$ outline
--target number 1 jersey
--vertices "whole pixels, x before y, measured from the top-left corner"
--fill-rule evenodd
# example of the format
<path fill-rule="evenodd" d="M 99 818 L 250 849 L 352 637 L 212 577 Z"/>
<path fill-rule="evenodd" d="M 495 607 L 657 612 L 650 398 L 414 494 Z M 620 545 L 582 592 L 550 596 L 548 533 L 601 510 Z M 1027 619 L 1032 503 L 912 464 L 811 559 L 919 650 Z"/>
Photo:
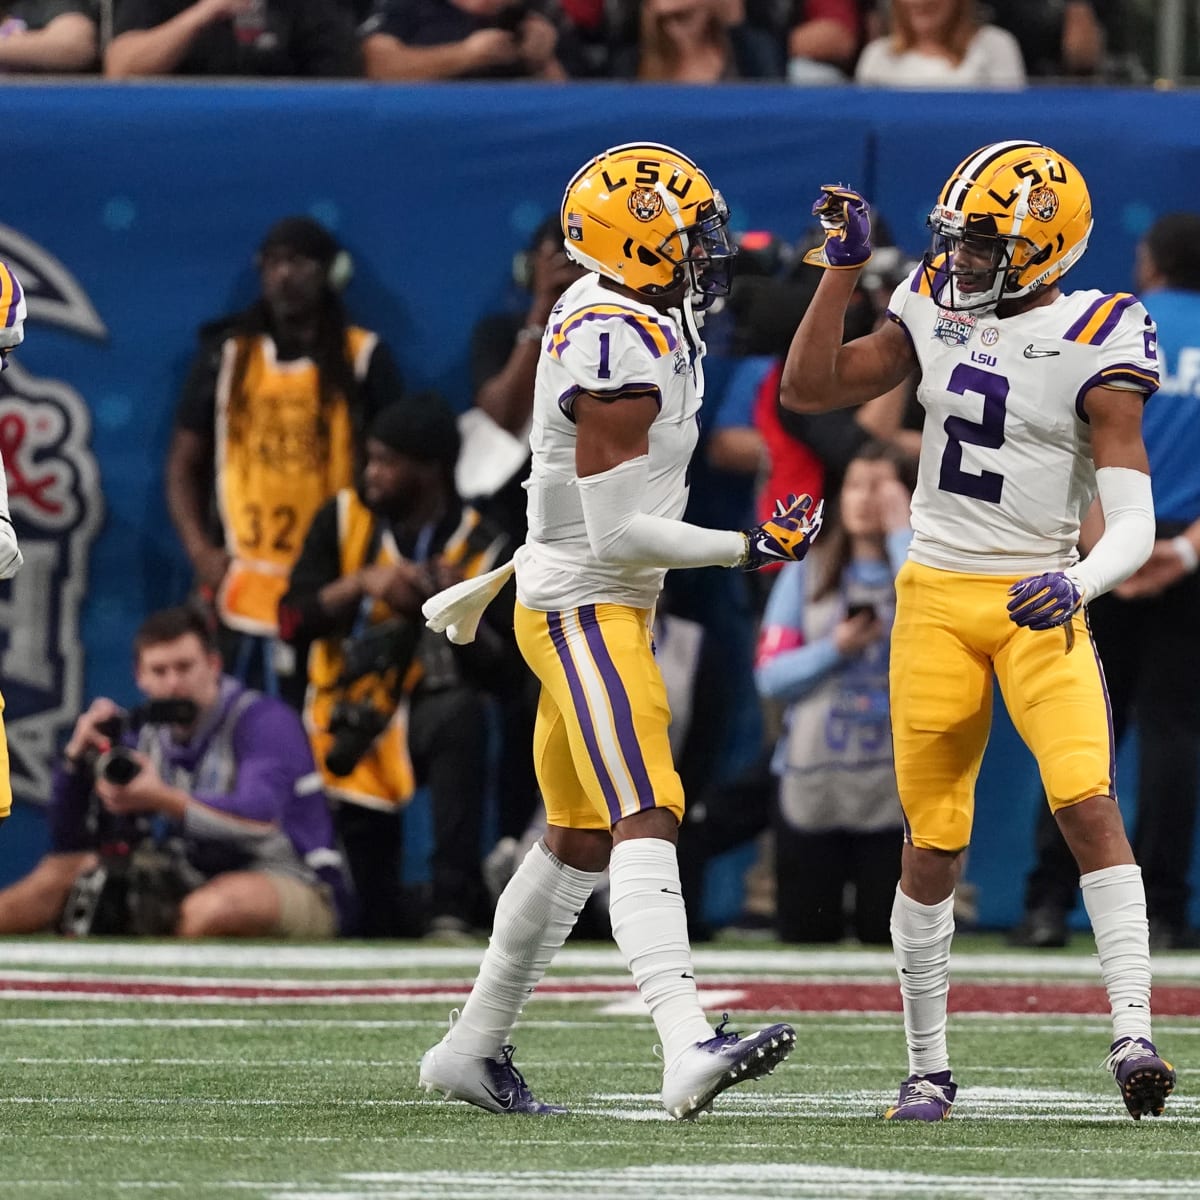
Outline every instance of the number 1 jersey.
<path fill-rule="evenodd" d="M 934 568 L 980 574 L 1023 574 L 1062 569 L 1076 561 L 1080 521 L 1096 493 L 1090 426 L 1083 402 L 1087 391 L 1096 386 L 1135 390 L 1148 396 L 1159 387 L 1154 323 L 1140 302 L 1129 293 L 1073 292 L 1009 318 L 950 311 L 937 304 L 940 276 L 919 267 L 894 291 L 887 314 L 907 332 L 922 372 L 917 395 L 926 413 L 917 486 L 913 501 L 911 559 Z"/>

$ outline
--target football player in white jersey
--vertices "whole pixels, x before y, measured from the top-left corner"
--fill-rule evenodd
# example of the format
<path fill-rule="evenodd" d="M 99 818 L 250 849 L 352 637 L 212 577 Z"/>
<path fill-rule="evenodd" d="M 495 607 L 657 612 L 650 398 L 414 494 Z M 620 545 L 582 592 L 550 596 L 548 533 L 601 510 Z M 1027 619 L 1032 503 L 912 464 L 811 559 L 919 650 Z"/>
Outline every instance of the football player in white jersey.
<path fill-rule="evenodd" d="M 1176 1076 L 1151 1039 L 1149 952 L 1144 889 L 1115 799 L 1112 730 L 1103 675 L 1086 622 L 1085 603 L 1129 577 L 1149 555 L 1155 534 L 1148 464 L 1141 434 L 1142 405 L 1158 385 L 1154 324 L 1133 295 L 1060 291 L 1060 279 L 1084 252 L 1092 226 L 1091 202 L 1082 175 L 1065 157 L 1036 142 L 1010 141 L 984 146 L 955 167 L 929 217 L 934 241 L 922 264 L 895 292 L 883 327 L 842 347 L 842 316 L 862 264 L 870 257 L 868 205 L 847 187 L 825 187 L 813 210 L 826 229 L 826 241 L 809 259 L 827 270 L 789 349 L 780 390 L 783 406 L 808 413 L 862 403 L 919 371 L 918 397 L 926 411 L 910 557 L 897 579 L 898 602 L 891 655 L 891 704 L 896 770 L 907 830 L 891 926 L 903 1001 L 910 1071 L 887 1118 L 932 1121 L 948 1117 L 956 1093 L 945 1042 L 954 885 L 971 830 L 975 784 L 990 728 L 994 677 L 1015 725 L 1037 760 L 1051 808 L 1076 859 L 1112 1013 L 1114 1041 L 1107 1061 L 1133 1119 L 1161 1113 Z M 1081 516 L 1098 492 L 1107 528 L 1084 562 L 1076 551 Z"/>
<path fill-rule="evenodd" d="M 641 143 L 612 148 L 585 165 L 566 187 L 561 214 L 567 252 L 590 272 L 565 291 L 546 328 L 535 386 L 527 541 L 514 558 L 517 579 L 516 630 L 522 653 L 542 684 L 532 751 L 549 822 L 545 838 L 531 849 L 498 902 L 489 948 L 459 1021 L 421 1060 L 421 1085 L 498 1113 L 563 1112 L 534 1098 L 511 1061 L 510 1030 L 607 865 L 613 934 L 654 1021 L 663 1049 L 662 1103 L 673 1117 L 687 1119 L 708 1108 L 720 1090 L 771 1071 L 795 1045 L 792 1027 L 778 1023 L 745 1035 L 711 1028 L 697 997 L 675 848 L 684 799 L 668 746 L 669 707 L 649 635 L 652 614 L 667 568 L 717 565 L 743 568 L 803 557 L 821 522 L 809 496 L 790 498 L 774 519 L 745 532 L 702 529 L 681 521 L 704 387 L 699 314 L 728 288 L 733 256 L 724 201 L 695 162 L 663 145 Z M 503 570 L 435 596 L 424 608 L 431 625 L 467 641 L 481 610 L 506 576 Z"/>
<path fill-rule="evenodd" d="M 0 372 L 6 367 L 8 354 L 22 342 L 24 335 L 23 325 L 26 314 L 26 304 L 22 288 L 16 276 L 7 264 L 0 262 Z M 10 578 L 17 573 L 23 562 L 9 510 L 6 475 L 0 462 L 0 579 Z M 0 824 L 10 815 L 12 799 L 8 753 L 3 724 L 3 698 L 0 696 Z"/>

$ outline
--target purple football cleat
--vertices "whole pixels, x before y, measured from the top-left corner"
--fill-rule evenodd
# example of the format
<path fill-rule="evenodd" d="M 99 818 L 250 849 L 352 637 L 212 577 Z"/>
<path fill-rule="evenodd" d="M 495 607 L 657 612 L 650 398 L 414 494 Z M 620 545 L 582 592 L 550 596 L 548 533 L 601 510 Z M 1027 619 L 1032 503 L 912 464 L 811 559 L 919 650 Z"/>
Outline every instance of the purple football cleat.
<path fill-rule="evenodd" d="M 945 1120 L 950 1116 L 958 1085 L 953 1081 L 950 1069 L 925 1075 L 912 1075 L 901 1084 L 897 1103 L 885 1111 L 884 1118 L 888 1120 L 904 1120 L 933 1122 Z"/>
<path fill-rule="evenodd" d="M 775 1024 L 746 1035 L 725 1031 L 727 1018 L 717 1028 L 713 1038 L 694 1044 L 682 1052 L 664 1071 L 661 1100 L 668 1113 L 679 1120 L 691 1119 L 710 1108 L 715 1097 L 729 1087 L 769 1074 L 795 1047 L 795 1031 L 789 1024 Z"/>
<path fill-rule="evenodd" d="M 564 1115 L 566 1108 L 541 1102 L 532 1095 L 522 1074 L 512 1062 L 513 1045 L 503 1047 L 498 1058 L 492 1059 L 471 1056 L 458 1052 L 444 1040 L 426 1052 L 421 1061 L 419 1079 L 420 1086 L 427 1092 L 440 1092 L 448 1099 L 458 1099 L 492 1112 L 505 1115 L 520 1114 L 542 1116 Z"/>
<path fill-rule="evenodd" d="M 1163 1112 L 1166 1099 L 1174 1089 L 1177 1075 L 1171 1064 L 1160 1057 L 1153 1043 L 1143 1038 L 1134 1039 L 1126 1037 L 1113 1043 L 1110 1053 L 1104 1064 L 1112 1073 L 1132 1118 L 1139 1121 L 1143 1115 L 1161 1116 Z"/>

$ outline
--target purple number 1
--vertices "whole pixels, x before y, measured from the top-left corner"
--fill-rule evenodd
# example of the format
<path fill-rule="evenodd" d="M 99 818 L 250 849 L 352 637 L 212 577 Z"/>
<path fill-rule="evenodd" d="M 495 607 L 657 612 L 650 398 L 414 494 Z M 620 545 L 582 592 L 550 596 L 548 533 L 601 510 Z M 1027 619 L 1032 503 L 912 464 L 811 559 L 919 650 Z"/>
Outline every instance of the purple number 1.
<path fill-rule="evenodd" d="M 599 335 L 599 351 L 600 355 L 597 375 L 598 379 L 609 379 L 611 375 L 609 363 L 610 334 L 602 331 Z"/>
<path fill-rule="evenodd" d="M 974 394 L 983 396 L 983 418 L 977 422 L 956 416 L 948 417 L 943 425 L 948 439 L 941 463 L 938 488 L 945 491 L 992 503 L 1000 502 L 1004 479 L 1002 474 L 990 471 L 973 474 L 962 470 L 962 443 L 998 450 L 1004 441 L 1004 427 L 1009 384 L 1006 378 L 966 364 L 959 364 L 954 368 L 947 386 L 948 391 L 959 395 Z"/>

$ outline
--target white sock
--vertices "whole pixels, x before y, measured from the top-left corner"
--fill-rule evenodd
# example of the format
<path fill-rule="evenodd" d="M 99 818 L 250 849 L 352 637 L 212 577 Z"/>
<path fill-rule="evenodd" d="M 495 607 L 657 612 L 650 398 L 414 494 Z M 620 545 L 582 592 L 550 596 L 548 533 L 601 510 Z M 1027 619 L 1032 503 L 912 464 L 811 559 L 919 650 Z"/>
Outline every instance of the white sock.
<path fill-rule="evenodd" d="M 906 896 L 897 886 L 890 927 L 903 1004 L 905 1029 L 910 1075 L 924 1075 L 949 1069 L 946 1035 L 950 948 L 954 932 L 953 895 L 935 905 L 922 904 Z"/>
<path fill-rule="evenodd" d="M 1140 866 L 1125 863 L 1081 875 L 1080 882 L 1084 902 L 1093 930 L 1103 979 L 1110 1001 L 1114 1041 L 1124 1037 L 1152 1039 L 1150 1006 L 1151 974 L 1145 894 Z"/>
<path fill-rule="evenodd" d="M 653 1019 L 662 1044 L 664 1064 L 669 1065 L 687 1048 L 714 1035 L 698 1000 L 675 846 L 666 840 L 649 838 L 623 840 L 614 847 L 610 863 L 610 913 L 613 935 Z"/>
<path fill-rule="evenodd" d="M 573 928 L 601 873 L 580 871 L 563 864 L 540 841 L 532 846 L 502 893 L 495 912 L 492 933 L 474 986 L 448 1038 L 456 1051 L 494 1059 L 507 1041 L 524 1005 Z"/>

